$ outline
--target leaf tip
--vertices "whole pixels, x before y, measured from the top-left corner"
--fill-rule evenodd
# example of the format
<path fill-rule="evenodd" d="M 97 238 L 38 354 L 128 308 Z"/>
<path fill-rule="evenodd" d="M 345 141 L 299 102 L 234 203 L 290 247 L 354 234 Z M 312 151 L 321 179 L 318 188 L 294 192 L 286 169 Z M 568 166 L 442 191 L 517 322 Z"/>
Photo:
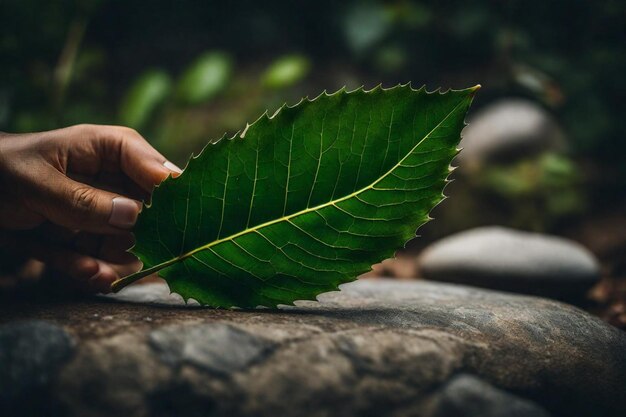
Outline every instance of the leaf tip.
<path fill-rule="evenodd" d="M 469 90 L 471 94 L 475 94 L 476 92 L 482 88 L 481 84 L 476 84 L 475 86 L 468 89 Z"/>

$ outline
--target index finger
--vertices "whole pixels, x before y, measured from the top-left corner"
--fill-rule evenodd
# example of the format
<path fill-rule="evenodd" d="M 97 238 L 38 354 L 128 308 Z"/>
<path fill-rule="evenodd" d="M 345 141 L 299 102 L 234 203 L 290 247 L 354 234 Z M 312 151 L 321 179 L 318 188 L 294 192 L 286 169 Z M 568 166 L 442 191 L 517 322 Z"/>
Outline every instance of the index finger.
<path fill-rule="evenodd" d="M 154 186 L 159 184 L 169 175 L 177 176 L 183 171 L 169 161 L 148 143 L 139 133 L 132 129 L 120 126 L 78 125 L 70 128 L 71 142 L 67 148 L 68 156 L 68 165 L 67 169 L 73 172 L 89 175 L 94 175 L 101 171 L 115 172 L 122 171 L 132 180 L 147 192 L 151 192 Z"/>

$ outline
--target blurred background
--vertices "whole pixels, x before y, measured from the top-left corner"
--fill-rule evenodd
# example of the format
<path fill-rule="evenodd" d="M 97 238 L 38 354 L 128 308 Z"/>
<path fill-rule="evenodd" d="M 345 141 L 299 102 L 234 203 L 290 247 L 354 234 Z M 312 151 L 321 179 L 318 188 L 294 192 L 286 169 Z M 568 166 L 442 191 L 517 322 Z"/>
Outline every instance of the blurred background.
<path fill-rule="evenodd" d="M 624 93 L 626 89 L 626 1 L 491 1 L 487 0 L 439 1 L 274 1 L 268 6 L 255 1 L 230 1 L 0 0 L 0 130 L 12 132 L 42 131 L 79 123 L 123 124 L 135 128 L 166 156 L 182 166 L 209 141 L 236 132 L 267 109 L 271 112 L 285 102 L 295 104 L 303 96 L 316 96 L 323 90 L 394 85 L 411 81 L 415 88 L 425 84 L 428 90 L 482 86 L 470 113 L 458 169 L 446 193 L 452 196 L 433 211 L 437 220 L 420 229 L 421 239 L 415 239 L 395 260 L 377 266 L 373 274 L 409 278 L 420 276 L 419 255 L 425 247 L 445 236 L 480 226 L 495 225 L 567 238 L 589 249 L 599 264 L 598 279 L 586 294 L 586 307 L 618 326 L 626 327 L 626 158 Z"/>

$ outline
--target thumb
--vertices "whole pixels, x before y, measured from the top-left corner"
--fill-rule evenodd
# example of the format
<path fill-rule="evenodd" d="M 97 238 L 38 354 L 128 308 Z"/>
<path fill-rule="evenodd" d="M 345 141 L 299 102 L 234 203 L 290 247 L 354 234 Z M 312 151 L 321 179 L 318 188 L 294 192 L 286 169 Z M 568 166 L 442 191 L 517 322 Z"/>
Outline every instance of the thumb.
<path fill-rule="evenodd" d="M 40 214 L 55 224 L 71 229 L 106 234 L 118 233 L 122 229 L 129 229 L 134 225 L 141 208 L 141 203 L 134 200 L 75 181 L 54 170 L 40 182 L 40 194 L 31 202 L 32 210 Z"/>

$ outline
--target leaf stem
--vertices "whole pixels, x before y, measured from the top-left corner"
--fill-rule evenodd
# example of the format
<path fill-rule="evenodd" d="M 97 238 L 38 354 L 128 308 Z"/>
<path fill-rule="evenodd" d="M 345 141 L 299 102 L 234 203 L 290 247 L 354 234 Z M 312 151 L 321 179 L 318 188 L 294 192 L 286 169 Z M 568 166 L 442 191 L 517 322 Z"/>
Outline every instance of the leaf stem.
<path fill-rule="evenodd" d="M 111 284 L 111 288 L 112 292 L 116 293 L 125 287 L 160 270 L 177 262 L 182 258 L 178 257 L 165 262 L 121 278 L 115 281 Z"/>

